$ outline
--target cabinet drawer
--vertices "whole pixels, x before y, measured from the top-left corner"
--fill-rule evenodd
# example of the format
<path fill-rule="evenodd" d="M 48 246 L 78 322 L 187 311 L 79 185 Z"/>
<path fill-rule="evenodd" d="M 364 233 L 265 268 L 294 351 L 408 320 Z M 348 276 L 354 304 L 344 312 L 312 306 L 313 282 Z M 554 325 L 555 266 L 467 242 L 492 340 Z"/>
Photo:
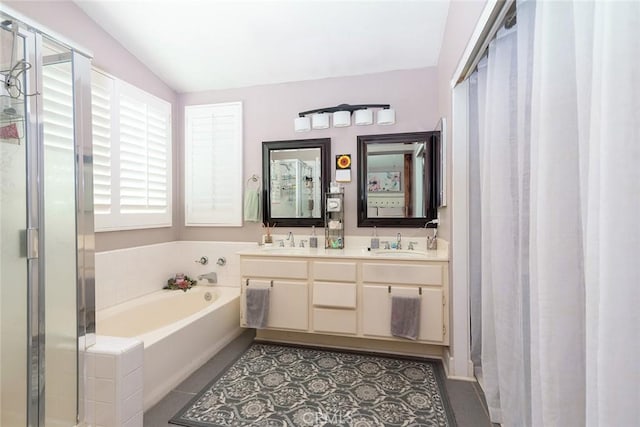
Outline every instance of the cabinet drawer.
<path fill-rule="evenodd" d="M 313 287 L 313 305 L 320 306 L 346 308 L 356 308 L 356 283 L 334 283 L 314 282 Z"/>
<path fill-rule="evenodd" d="M 308 274 L 307 261 L 294 260 L 254 259 L 241 259 L 241 267 L 242 275 L 248 277 L 268 277 L 281 278 L 306 279 Z"/>
<path fill-rule="evenodd" d="M 443 279 L 443 267 L 439 264 L 413 265 L 403 264 L 363 263 L 363 282 L 369 282 L 389 284 L 405 284 L 428 285 L 442 285 Z"/>
<path fill-rule="evenodd" d="M 333 281 L 354 282 L 356 281 L 356 263 L 350 262 L 314 262 L 313 278 L 317 280 Z"/>
<path fill-rule="evenodd" d="M 324 308 L 313 308 L 313 323 L 314 331 L 321 332 L 329 332 L 351 334 L 356 334 L 357 330 L 357 318 L 355 310 L 326 309 Z"/>

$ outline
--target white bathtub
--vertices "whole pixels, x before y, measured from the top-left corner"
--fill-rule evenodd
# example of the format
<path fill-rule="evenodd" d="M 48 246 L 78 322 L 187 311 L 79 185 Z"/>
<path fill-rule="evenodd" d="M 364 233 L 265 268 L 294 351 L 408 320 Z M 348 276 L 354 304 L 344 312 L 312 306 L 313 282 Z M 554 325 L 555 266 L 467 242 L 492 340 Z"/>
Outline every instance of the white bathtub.
<path fill-rule="evenodd" d="M 96 312 L 96 334 L 101 335 L 123 337 L 136 337 L 144 342 L 144 381 L 143 398 L 145 411 L 156 403 L 227 344 L 241 333 L 239 325 L 239 301 L 240 291 L 238 287 L 210 286 L 197 286 L 186 292 L 175 290 L 163 290 Z M 205 300 L 206 292 L 212 296 L 211 302 Z"/>

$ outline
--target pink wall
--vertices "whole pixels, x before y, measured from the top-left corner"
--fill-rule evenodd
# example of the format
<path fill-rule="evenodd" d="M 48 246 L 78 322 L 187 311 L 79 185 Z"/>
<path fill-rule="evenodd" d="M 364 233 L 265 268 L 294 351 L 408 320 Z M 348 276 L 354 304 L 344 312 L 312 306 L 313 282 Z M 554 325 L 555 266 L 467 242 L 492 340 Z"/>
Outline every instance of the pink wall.
<path fill-rule="evenodd" d="M 450 83 L 454 73 L 486 2 L 482 0 L 451 0 L 437 70 L 438 104 L 438 113 L 447 119 L 447 169 L 448 173 L 447 182 L 447 193 L 450 201 L 451 187 L 451 140 L 452 92 Z M 441 220 L 439 230 L 439 235 L 446 240 L 450 240 L 451 232 L 451 211 L 449 202 L 448 207 L 440 209 Z"/>
<path fill-rule="evenodd" d="M 451 94 L 450 79 L 485 4 L 484 0 L 452 0 L 450 6 L 438 67 L 338 78 L 178 95 L 141 62 L 102 29 L 71 1 L 8 1 L 4 3 L 18 12 L 88 49 L 94 54 L 94 65 L 109 73 L 172 103 L 174 120 L 174 212 L 173 227 L 167 228 L 104 233 L 96 233 L 96 247 L 98 251 L 176 240 L 206 240 L 251 241 L 258 239 L 261 230 L 257 224 L 249 224 L 239 228 L 189 228 L 183 226 L 183 185 L 181 165 L 184 153 L 183 109 L 185 105 L 231 101 L 244 101 L 244 180 L 254 173 L 261 174 L 261 141 L 328 137 L 332 138 L 332 153 L 351 153 L 353 157 L 354 182 L 345 186 L 347 234 L 369 235 L 370 229 L 357 229 L 355 171 L 357 167 L 356 136 L 360 134 L 388 133 L 433 130 L 440 116 L 448 117 L 450 142 Z M 293 119 L 299 111 L 340 104 L 341 103 L 390 103 L 397 111 L 397 123 L 392 126 L 365 126 L 297 133 L 293 132 Z M 441 210 L 440 235 L 448 240 L 450 233 L 450 213 L 447 207 Z M 421 235 L 418 230 L 398 229 L 386 229 L 388 233 L 402 232 L 408 236 Z M 306 234 L 309 230 L 293 229 L 297 234 Z"/>
<path fill-rule="evenodd" d="M 173 107 L 173 116 L 176 117 L 176 93 L 118 42 L 102 29 L 71 1 L 4 1 L 3 3 L 16 11 L 84 48 L 93 53 L 93 65 L 160 98 L 172 103 Z M 96 250 L 100 251 L 177 240 L 177 217 L 174 209 L 174 227 L 167 228 L 101 233 L 96 233 Z M 174 206 L 177 206 L 178 193 L 174 190 Z M 176 126 L 174 124 L 174 141 L 177 140 Z M 177 151 L 174 144 L 174 160 L 177 156 Z M 174 189 L 178 188 L 175 180 Z M 174 177 L 178 175 L 174 172 Z"/>
<path fill-rule="evenodd" d="M 353 181 L 345 186 L 346 235 L 370 235 L 371 228 L 357 228 L 356 200 L 357 196 L 356 178 L 357 158 L 356 135 L 433 130 L 438 120 L 437 103 L 437 71 L 435 67 L 412 70 L 397 71 L 350 77 L 336 78 L 197 93 L 182 94 L 178 96 L 179 116 L 179 162 L 181 165 L 184 154 L 183 107 L 189 105 L 235 101 L 242 101 L 244 110 L 244 181 L 254 173 L 262 175 L 262 141 L 319 138 L 330 137 L 332 141 L 332 155 L 350 153 L 353 160 L 352 169 Z M 391 126 L 355 126 L 297 133 L 293 129 L 293 121 L 298 112 L 317 108 L 334 106 L 342 103 L 356 104 L 363 103 L 390 103 L 396 110 L 396 124 Z M 242 227 L 224 228 L 184 227 L 183 211 L 181 207 L 179 214 L 179 239 L 186 240 L 256 241 L 261 233 L 260 224 L 248 224 Z M 408 236 L 421 236 L 425 231 L 414 229 L 385 229 L 384 233 L 394 234 L 399 231 Z M 298 236 L 309 235 L 310 229 L 296 228 L 291 230 Z M 179 206 L 183 206 L 182 191 Z M 183 185 L 181 176 L 180 189 Z"/>

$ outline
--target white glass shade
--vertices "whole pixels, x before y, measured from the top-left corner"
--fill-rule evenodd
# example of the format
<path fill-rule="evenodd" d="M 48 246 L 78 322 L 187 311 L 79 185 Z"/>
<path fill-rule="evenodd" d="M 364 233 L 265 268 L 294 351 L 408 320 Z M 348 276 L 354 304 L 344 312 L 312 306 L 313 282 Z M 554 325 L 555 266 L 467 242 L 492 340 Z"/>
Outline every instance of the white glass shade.
<path fill-rule="evenodd" d="M 325 113 L 318 113 L 312 115 L 312 128 L 315 129 L 325 129 L 329 128 L 329 114 Z"/>
<path fill-rule="evenodd" d="M 371 125 L 373 122 L 373 111 L 368 109 L 362 109 L 364 110 L 359 110 L 355 111 L 354 116 L 355 114 L 354 119 L 355 125 Z"/>
<path fill-rule="evenodd" d="M 378 111 L 377 116 L 377 124 L 380 125 L 390 125 L 395 124 L 395 110 L 390 108 L 388 109 L 383 109 Z"/>
<path fill-rule="evenodd" d="M 333 113 L 333 126 L 336 127 L 347 127 L 351 125 L 351 115 L 350 111 L 338 111 Z"/>
<path fill-rule="evenodd" d="M 294 126 L 295 132 L 303 132 L 310 131 L 311 127 L 311 123 L 310 118 L 305 116 L 306 117 L 299 117 L 294 120 Z"/>

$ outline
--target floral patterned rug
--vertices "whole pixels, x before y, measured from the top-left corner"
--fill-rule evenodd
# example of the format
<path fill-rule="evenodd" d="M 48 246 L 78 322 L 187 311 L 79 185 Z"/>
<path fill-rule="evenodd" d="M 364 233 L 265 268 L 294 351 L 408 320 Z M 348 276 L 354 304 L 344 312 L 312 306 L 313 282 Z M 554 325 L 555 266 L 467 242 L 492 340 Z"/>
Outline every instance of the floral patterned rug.
<path fill-rule="evenodd" d="M 302 426 L 349 426 L 358 427 L 381 426 L 456 426 L 444 389 L 441 370 L 439 363 L 299 347 L 254 343 L 233 365 L 207 386 L 169 421 L 173 424 L 192 427 L 229 426 L 256 426 L 271 427 Z"/>

